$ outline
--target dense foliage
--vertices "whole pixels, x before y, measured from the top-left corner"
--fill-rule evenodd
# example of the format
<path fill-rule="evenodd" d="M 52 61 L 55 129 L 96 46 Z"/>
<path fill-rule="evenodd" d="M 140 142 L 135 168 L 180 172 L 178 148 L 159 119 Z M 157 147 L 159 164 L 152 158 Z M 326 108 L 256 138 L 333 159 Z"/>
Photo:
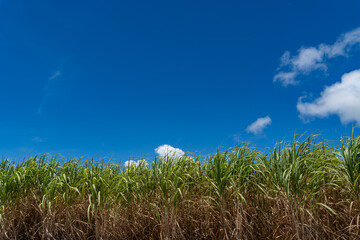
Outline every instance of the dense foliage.
<path fill-rule="evenodd" d="M 127 168 L 111 163 L 82 160 L 65 160 L 44 156 L 30 158 L 18 164 L 5 159 L 0 164 L 0 239 L 7 239 L 355 239 L 360 233 L 360 137 L 342 138 L 338 147 L 331 147 L 325 141 L 317 142 L 314 136 L 296 138 L 292 141 L 279 143 L 266 154 L 248 145 L 241 145 L 224 151 L 220 150 L 204 159 L 191 155 L 176 157 L 169 156 L 155 159 L 149 163 L 142 161 Z"/>

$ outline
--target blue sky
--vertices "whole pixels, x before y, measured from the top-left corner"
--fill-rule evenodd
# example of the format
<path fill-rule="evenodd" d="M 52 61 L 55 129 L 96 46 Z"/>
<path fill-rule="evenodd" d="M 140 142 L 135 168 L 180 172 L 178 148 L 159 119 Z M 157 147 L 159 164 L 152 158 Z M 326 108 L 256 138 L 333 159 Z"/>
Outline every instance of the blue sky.
<path fill-rule="evenodd" d="M 334 140 L 351 132 L 351 127 L 360 123 L 360 73 L 355 71 L 360 69 L 360 2 L 356 0 L 342 1 L 114 1 L 44 1 L 0 0 L 0 107 L 1 111 L 0 130 L 0 150 L 3 157 L 19 158 L 40 153 L 61 154 L 65 156 L 112 157 L 116 161 L 155 155 L 154 149 L 163 144 L 168 144 L 187 152 L 197 151 L 205 154 L 215 150 L 217 146 L 233 147 L 235 139 L 249 141 L 261 148 L 298 133 L 321 133 L 323 137 Z"/>

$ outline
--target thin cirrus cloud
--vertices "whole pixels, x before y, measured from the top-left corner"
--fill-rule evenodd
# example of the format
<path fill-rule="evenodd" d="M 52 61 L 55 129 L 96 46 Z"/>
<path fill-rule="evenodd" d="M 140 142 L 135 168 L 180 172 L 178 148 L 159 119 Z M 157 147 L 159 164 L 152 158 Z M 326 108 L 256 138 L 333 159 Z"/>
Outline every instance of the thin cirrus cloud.
<path fill-rule="evenodd" d="M 51 80 L 49 81 L 53 80 L 58 77 L 61 76 L 61 72 L 59 71 L 55 71 L 52 76 L 51 76 L 47 79 Z"/>
<path fill-rule="evenodd" d="M 32 138 L 31 141 L 37 143 L 42 143 L 47 141 L 47 139 L 36 136 Z"/>
<path fill-rule="evenodd" d="M 270 117 L 269 116 L 265 116 L 267 117 L 259 118 L 247 127 L 246 130 L 248 133 L 252 133 L 256 135 L 262 133 L 265 128 L 270 125 L 272 121 Z"/>
<path fill-rule="evenodd" d="M 279 67 L 278 73 L 274 76 L 273 81 L 276 82 L 280 82 L 284 86 L 295 85 L 299 83 L 299 82 L 296 78 L 300 75 L 308 74 L 315 70 L 327 71 L 327 67 L 326 60 L 340 56 L 347 56 L 353 46 L 360 45 L 360 27 L 341 35 L 334 44 L 330 45 L 324 43 L 320 44 L 316 47 L 303 47 L 298 50 L 298 54 L 294 56 L 291 56 L 290 52 L 286 51 L 281 58 L 281 63 Z"/>
<path fill-rule="evenodd" d="M 48 79 L 44 89 L 44 94 L 41 102 L 38 108 L 38 114 L 41 114 L 45 105 L 48 103 L 49 99 L 52 95 L 53 93 L 54 83 L 57 78 L 61 76 L 61 72 L 58 70 L 54 72 Z"/>
<path fill-rule="evenodd" d="M 321 92 L 320 97 L 316 99 L 312 102 L 303 102 L 304 97 L 299 98 L 299 100 L 297 104 L 297 108 L 300 113 L 300 117 L 318 117 L 322 118 L 331 115 L 338 115 L 340 119 L 343 124 L 355 121 L 360 125 L 360 69 L 345 74 L 341 77 L 341 81 L 327 87 Z"/>
<path fill-rule="evenodd" d="M 182 150 L 178 148 L 175 148 L 169 145 L 165 144 L 156 148 L 155 151 L 160 157 L 175 157 L 173 158 L 181 157 L 185 155 L 185 152 Z"/>

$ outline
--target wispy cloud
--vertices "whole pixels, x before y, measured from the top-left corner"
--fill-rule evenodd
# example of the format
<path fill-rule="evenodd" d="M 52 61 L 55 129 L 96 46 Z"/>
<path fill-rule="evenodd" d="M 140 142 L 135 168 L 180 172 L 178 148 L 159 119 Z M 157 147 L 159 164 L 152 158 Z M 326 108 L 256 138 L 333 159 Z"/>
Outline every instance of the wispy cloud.
<path fill-rule="evenodd" d="M 48 79 L 44 89 L 44 94 L 41 102 L 37 110 L 38 114 L 41 114 L 45 105 L 48 103 L 50 97 L 52 96 L 53 92 L 53 86 L 56 79 L 61 76 L 61 72 L 58 70 L 54 72 Z"/>
<path fill-rule="evenodd" d="M 156 148 L 155 151 L 160 157 L 172 157 L 176 158 L 185 155 L 185 152 L 182 150 L 178 148 L 175 148 L 169 145 L 165 144 Z"/>
<path fill-rule="evenodd" d="M 48 141 L 46 140 L 48 139 L 37 137 L 39 136 L 36 136 L 32 138 L 31 141 L 33 142 L 40 143 Z"/>
<path fill-rule="evenodd" d="M 280 82 L 283 86 L 294 85 L 299 83 L 296 78 L 300 75 L 308 74 L 314 70 L 327 71 L 327 67 L 326 60 L 340 56 L 347 56 L 353 46 L 360 44 L 360 27 L 341 35 L 334 44 L 330 45 L 322 43 L 315 47 L 303 47 L 298 50 L 298 54 L 294 56 L 291 56 L 290 52 L 286 51 L 281 58 L 281 63 L 279 67 L 278 73 L 274 76 L 273 81 L 276 82 Z"/>
<path fill-rule="evenodd" d="M 269 116 L 265 116 L 267 117 L 259 118 L 254 122 L 247 127 L 246 130 L 249 133 L 258 134 L 262 133 L 265 128 L 270 125 L 272 121 L 270 117 Z"/>
<path fill-rule="evenodd" d="M 54 72 L 53 75 L 48 78 L 48 80 L 51 80 L 49 81 L 53 80 L 58 77 L 61 76 L 61 72 L 58 70 Z"/>
<path fill-rule="evenodd" d="M 360 69 L 343 75 L 340 82 L 338 82 L 330 86 L 326 87 L 319 97 L 312 102 L 303 102 L 304 97 L 299 98 L 299 100 L 297 104 L 297 108 L 300 113 L 300 117 L 304 118 L 304 117 L 308 116 L 319 117 L 325 117 L 334 114 L 338 115 L 342 123 L 346 123 L 350 122 L 355 121 L 360 125 Z"/>

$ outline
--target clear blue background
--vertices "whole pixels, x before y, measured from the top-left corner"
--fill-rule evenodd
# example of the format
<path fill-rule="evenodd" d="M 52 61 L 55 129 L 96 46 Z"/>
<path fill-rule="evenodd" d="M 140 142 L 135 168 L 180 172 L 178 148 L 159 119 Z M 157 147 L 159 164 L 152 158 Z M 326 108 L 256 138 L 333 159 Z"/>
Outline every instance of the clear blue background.
<path fill-rule="evenodd" d="M 305 77 L 299 86 L 285 88 L 272 81 L 280 62 L 281 55 L 287 50 L 293 53 L 302 46 L 316 46 L 321 43 L 333 44 L 339 35 L 360 26 L 360 0 L 338 1 L 253 1 L 92 1 L 0 0 L 0 152 L 3 157 L 20 158 L 40 153 L 61 154 L 65 156 L 112 157 L 116 161 L 123 161 L 131 157 L 154 156 L 154 148 L 162 144 L 169 144 L 189 152 L 198 151 L 205 154 L 215 150 L 217 146 L 233 146 L 237 135 L 241 141 L 249 141 L 262 148 L 285 138 L 290 138 L 296 133 L 320 133 L 326 138 L 336 140 L 342 135 L 351 133 L 353 122 L 343 126 L 337 116 L 313 120 L 306 124 L 299 118 L 296 103 L 302 94 L 312 92 L 316 97 L 326 86 L 340 80 L 341 74 L 360 68 L 360 51 L 353 53 L 348 59 L 340 58 L 330 62 L 328 74 L 313 74 Z M 258 118 L 267 115 L 271 116 L 272 124 L 257 136 L 245 132 L 246 127 Z M 56 78 L 49 80 L 56 72 L 61 74 Z"/>

